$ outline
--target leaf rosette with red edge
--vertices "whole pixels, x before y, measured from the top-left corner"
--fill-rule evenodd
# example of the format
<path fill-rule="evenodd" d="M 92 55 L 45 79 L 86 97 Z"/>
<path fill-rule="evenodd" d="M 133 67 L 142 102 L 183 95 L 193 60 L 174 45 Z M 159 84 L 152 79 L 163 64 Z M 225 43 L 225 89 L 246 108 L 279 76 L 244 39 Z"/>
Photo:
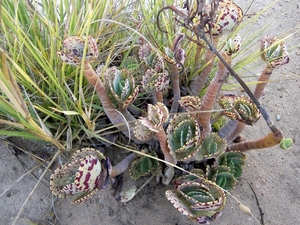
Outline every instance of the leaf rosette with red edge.
<path fill-rule="evenodd" d="M 92 197 L 96 192 L 98 190 L 105 188 L 108 183 L 109 179 L 109 175 L 111 170 L 111 166 L 108 158 L 98 151 L 92 148 L 84 148 L 79 150 L 74 153 L 70 162 L 69 163 L 58 168 L 54 171 L 50 178 L 50 188 L 53 194 L 61 198 L 71 197 L 74 196 L 75 198 L 71 203 L 81 203 L 86 201 Z"/>
<path fill-rule="evenodd" d="M 180 177 L 175 183 L 175 189 L 166 191 L 166 196 L 169 201 L 173 204 L 173 206 L 183 214 L 189 217 L 200 224 L 208 224 L 209 221 L 217 219 L 221 215 L 221 211 L 224 206 L 226 201 L 226 197 L 224 192 L 219 186 L 214 183 L 203 178 L 201 178 L 202 174 L 191 174 Z"/>
<path fill-rule="evenodd" d="M 133 76 L 131 72 L 127 69 L 119 70 L 115 67 L 110 67 L 112 68 L 108 68 L 105 72 L 105 76 L 106 84 L 108 88 L 113 96 L 118 102 L 121 107 L 122 108 L 126 108 L 134 102 L 138 94 L 139 90 L 138 86 L 135 86 L 135 81 Z"/>
<path fill-rule="evenodd" d="M 166 132 L 167 134 L 167 142 L 173 156 L 175 158 L 179 161 L 183 161 L 188 162 L 194 159 L 197 153 L 200 148 L 200 129 L 197 122 L 195 118 L 189 114 L 177 114 L 171 119 Z"/>

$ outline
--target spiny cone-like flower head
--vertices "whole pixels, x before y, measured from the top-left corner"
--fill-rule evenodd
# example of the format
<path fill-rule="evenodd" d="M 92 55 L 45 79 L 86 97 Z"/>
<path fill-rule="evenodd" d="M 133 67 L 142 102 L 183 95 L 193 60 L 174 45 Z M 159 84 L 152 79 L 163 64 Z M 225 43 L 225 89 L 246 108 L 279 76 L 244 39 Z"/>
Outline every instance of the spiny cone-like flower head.
<path fill-rule="evenodd" d="M 111 166 L 109 160 L 105 158 L 103 154 L 96 150 L 91 148 L 85 148 L 75 152 L 72 157 L 71 161 L 69 163 L 58 168 L 54 171 L 50 178 L 50 188 L 53 194 L 61 198 L 76 196 L 72 203 L 78 203 L 85 202 L 93 196 L 97 190 L 105 188 L 108 183 L 109 179 L 109 175 L 111 170 Z"/>
<path fill-rule="evenodd" d="M 80 65 L 83 58 L 85 58 L 86 63 L 87 62 L 93 62 L 97 59 L 98 55 L 98 48 L 96 43 L 92 37 L 90 36 L 87 37 L 87 49 L 86 54 L 87 55 L 83 56 L 86 38 L 82 38 L 75 36 L 70 36 L 63 41 L 63 46 L 65 49 L 65 51 L 58 51 L 57 54 L 61 57 L 62 61 L 70 65 Z"/>
<path fill-rule="evenodd" d="M 276 37 L 271 37 L 265 36 L 261 41 L 261 52 L 262 52 L 261 56 L 264 61 L 267 62 L 268 66 L 274 68 L 287 64 L 289 61 L 289 57 L 286 48 L 285 42 L 277 39 Z"/>

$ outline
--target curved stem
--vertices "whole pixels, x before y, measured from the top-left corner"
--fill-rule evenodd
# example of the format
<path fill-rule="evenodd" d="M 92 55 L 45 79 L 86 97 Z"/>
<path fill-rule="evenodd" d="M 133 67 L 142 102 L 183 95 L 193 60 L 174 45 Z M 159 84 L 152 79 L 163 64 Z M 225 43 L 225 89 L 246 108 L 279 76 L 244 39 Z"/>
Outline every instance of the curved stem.
<path fill-rule="evenodd" d="M 246 124 L 239 121 L 235 120 L 231 120 L 226 124 L 218 131 L 218 135 L 222 138 L 223 138 L 229 143 L 232 141 L 241 133 L 245 126 L 245 125 Z"/>
<path fill-rule="evenodd" d="M 127 110 L 123 110 L 123 114 L 119 111 L 116 109 L 107 93 L 105 86 L 104 86 L 99 77 L 93 69 L 89 63 L 85 63 L 84 66 L 84 74 L 87 80 L 94 88 L 100 99 L 102 106 L 103 107 L 106 114 L 110 120 L 113 125 L 114 125 L 128 137 L 136 141 L 140 142 L 132 136 L 129 134 L 133 134 L 133 126 L 127 126 L 126 122 L 124 118 L 129 122 L 133 122 L 136 120 L 135 119 Z"/>
<path fill-rule="evenodd" d="M 241 134 L 244 129 L 246 125 L 245 123 L 238 121 L 237 122 L 237 123 L 235 127 L 234 128 L 231 133 L 228 134 L 227 139 L 226 137 L 227 142 L 231 142 L 240 134 Z"/>
<path fill-rule="evenodd" d="M 112 170 L 110 174 L 110 178 L 113 178 L 118 175 L 124 172 L 134 160 L 135 159 L 135 155 L 136 154 L 132 153 L 131 154 L 124 158 L 121 162 L 116 165 L 112 167 Z"/>
<path fill-rule="evenodd" d="M 272 74 L 273 70 L 273 68 L 269 66 L 266 66 L 259 78 L 258 80 L 259 82 L 256 86 L 254 93 L 255 98 L 258 99 L 261 97 L 264 90 L 266 86 L 271 74 Z"/>
<path fill-rule="evenodd" d="M 155 134 L 155 136 L 158 140 L 160 144 L 160 147 L 164 155 L 164 160 L 172 164 L 176 165 L 176 159 L 170 154 L 170 150 L 167 144 L 167 137 L 165 132 L 162 127 L 161 127 L 160 131 Z M 172 166 L 168 164 L 166 165 L 171 168 Z"/>
<path fill-rule="evenodd" d="M 278 131 L 274 133 L 272 132 L 270 133 L 266 136 L 260 139 L 252 141 L 247 141 L 230 145 L 231 146 L 228 146 L 226 151 L 239 151 L 244 152 L 249 150 L 266 148 L 274 146 L 281 142 L 283 135 L 281 131 L 279 129 Z"/>

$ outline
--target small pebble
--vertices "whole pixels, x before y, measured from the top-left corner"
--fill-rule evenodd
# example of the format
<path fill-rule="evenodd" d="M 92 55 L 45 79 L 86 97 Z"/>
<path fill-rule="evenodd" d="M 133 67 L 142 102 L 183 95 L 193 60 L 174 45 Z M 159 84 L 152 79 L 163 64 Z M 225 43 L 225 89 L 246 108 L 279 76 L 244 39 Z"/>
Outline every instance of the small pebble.
<path fill-rule="evenodd" d="M 279 121 L 281 120 L 281 115 L 279 114 L 276 115 L 276 120 Z"/>

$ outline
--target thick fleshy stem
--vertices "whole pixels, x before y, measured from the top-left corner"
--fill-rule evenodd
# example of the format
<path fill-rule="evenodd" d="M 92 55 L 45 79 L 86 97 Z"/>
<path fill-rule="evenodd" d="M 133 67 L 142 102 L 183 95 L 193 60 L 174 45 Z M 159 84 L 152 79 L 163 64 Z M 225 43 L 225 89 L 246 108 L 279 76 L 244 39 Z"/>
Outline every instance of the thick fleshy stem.
<path fill-rule="evenodd" d="M 135 155 L 136 154 L 132 153 L 126 157 L 120 162 L 117 165 L 113 166 L 110 174 L 110 178 L 113 178 L 118 175 L 124 172 L 134 160 L 135 159 Z"/>
<path fill-rule="evenodd" d="M 273 132 L 270 133 L 266 136 L 258 140 L 250 141 L 246 141 L 230 145 L 231 146 L 228 146 L 226 151 L 237 151 L 244 152 L 250 150 L 258 149 L 267 148 L 274 146 L 280 143 L 283 138 L 283 135 L 281 131 L 279 129 L 278 131 L 273 133 Z"/>
<path fill-rule="evenodd" d="M 216 49 L 213 44 L 212 45 L 208 39 L 207 39 L 203 30 L 200 29 L 202 28 L 195 28 L 195 32 L 198 37 L 203 39 L 209 47 L 212 52 L 217 55 L 217 56 L 224 64 L 231 75 L 235 78 L 245 91 L 260 111 L 268 126 L 272 131 L 274 133 L 280 131 L 277 127 L 272 121 L 270 117 L 265 109 L 255 97 L 249 88 L 244 82 L 238 75 L 231 67 L 222 56 Z"/>
<path fill-rule="evenodd" d="M 205 136 L 211 132 L 211 125 L 210 120 L 213 108 L 220 90 L 222 85 L 226 80 L 228 75 L 227 76 L 227 71 L 225 66 L 224 65 L 220 60 L 218 63 L 218 71 L 216 75 L 212 81 L 207 89 L 202 102 L 200 109 L 201 113 L 199 113 L 198 120 L 199 124 L 203 127 L 204 135 Z M 222 53 L 222 55 L 226 61 L 231 59 L 231 57 L 225 53 Z"/>
<path fill-rule="evenodd" d="M 181 96 L 180 91 L 179 73 L 179 71 L 176 64 L 172 64 L 171 67 L 172 74 L 172 78 L 173 96 L 173 100 L 172 105 L 170 111 L 171 115 L 173 113 L 177 113 L 178 111 L 179 105 L 179 101 Z"/>
<path fill-rule="evenodd" d="M 160 147 L 164 155 L 164 159 L 165 161 L 170 163 L 176 165 L 176 159 L 170 154 L 170 150 L 167 143 L 167 137 L 165 132 L 161 126 L 161 130 L 160 128 L 159 132 L 155 133 L 155 136 L 158 140 L 160 144 Z M 172 167 L 171 165 L 167 164 L 168 167 Z"/>
<path fill-rule="evenodd" d="M 202 72 L 194 78 L 193 79 L 190 84 L 190 88 L 191 94 L 198 97 L 205 84 L 212 69 L 214 63 L 215 55 L 212 51 L 208 49 L 206 52 L 205 60 L 204 65 L 206 65 Z M 213 37 L 213 45 L 216 46 L 217 46 L 219 39 L 219 37 Z"/>
<path fill-rule="evenodd" d="M 173 113 L 177 113 L 178 111 L 179 105 L 179 101 L 181 97 L 180 86 L 179 77 L 180 71 L 181 73 L 180 69 L 183 69 L 183 65 L 185 60 L 185 52 L 181 49 L 179 47 L 180 44 L 184 38 L 184 35 L 180 33 L 177 36 L 174 40 L 172 45 L 172 49 L 176 63 L 171 64 L 172 78 L 173 100 L 172 105 L 170 111 L 171 115 Z"/>
<path fill-rule="evenodd" d="M 132 123 L 136 120 L 127 110 L 123 110 L 121 114 L 113 104 L 110 98 L 107 93 L 107 91 L 105 87 L 101 81 L 99 77 L 93 69 L 90 64 L 86 62 L 84 65 L 84 73 L 85 77 L 90 84 L 95 88 L 95 90 L 99 97 L 103 108 L 108 117 L 113 125 L 114 125 L 128 137 L 135 141 L 137 143 L 142 143 L 140 140 L 136 139 L 133 135 L 133 126 L 129 126 L 125 123 L 125 119 L 129 122 L 127 123 Z"/>
<path fill-rule="evenodd" d="M 271 75 L 273 71 L 273 69 L 272 67 L 267 65 L 260 76 L 258 80 L 258 84 L 257 84 L 254 92 L 254 96 L 258 99 L 261 97 L 264 90 Z"/>
<path fill-rule="evenodd" d="M 218 134 L 220 137 L 225 139 L 228 143 L 232 142 L 243 130 L 246 124 L 236 120 L 231 120 L 223 126 L 218 132 Z"/>

